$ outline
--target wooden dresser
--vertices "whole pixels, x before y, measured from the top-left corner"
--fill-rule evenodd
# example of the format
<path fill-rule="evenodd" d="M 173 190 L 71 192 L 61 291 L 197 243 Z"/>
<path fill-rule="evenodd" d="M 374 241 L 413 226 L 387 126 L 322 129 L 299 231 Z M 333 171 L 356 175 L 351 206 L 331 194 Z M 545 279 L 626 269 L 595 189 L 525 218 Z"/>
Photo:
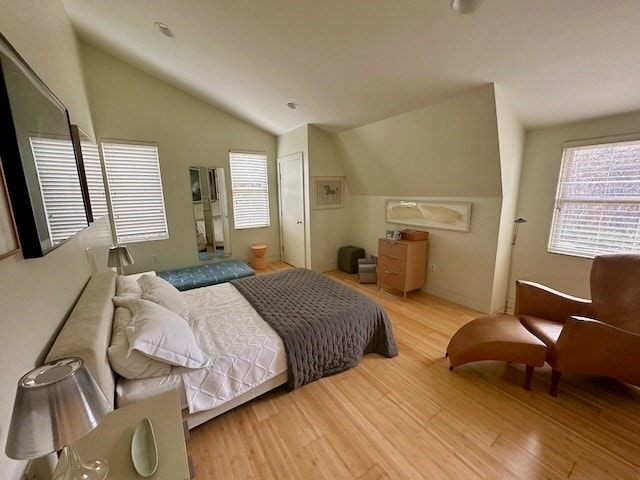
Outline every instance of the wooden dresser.
<path fill-rule="evenodd" d="M 408 291 L 422 288 L 426 280 L 428 240 L 402 240 L 392 241 L 381 238 L 378 243 L 378 265 L 377 274 L 379 291 L 384 286 L 393 288 L 403 292 L 403 300 Z"/>

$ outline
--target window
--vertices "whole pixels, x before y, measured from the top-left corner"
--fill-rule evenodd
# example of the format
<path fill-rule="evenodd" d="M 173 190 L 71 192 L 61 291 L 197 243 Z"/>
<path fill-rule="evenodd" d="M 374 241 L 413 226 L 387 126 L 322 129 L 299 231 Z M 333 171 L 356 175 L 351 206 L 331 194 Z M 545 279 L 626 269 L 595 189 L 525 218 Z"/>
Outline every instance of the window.
<path fill-rule="evenodd" d="M 108 210 L 99 153 L 98 147 L 94 142 L 83 140 L 81 144 L 82 155 L 86 178 L 88 186 L 91 207 L 94 220 L 108 214 Z"/>
<path fill-rule="evenodd" d="M 77 165 L 72 142 L 68 140 L 38 137 L 30 137 L 29 139 L 35 163 L 45 210 L 50 238 L 53 245 L 57 245 L 87 227 L 87 218 L 78 175 Z"/>
<path fill-rule="evenodd" d="M 628 252 L 640 253 L 640 140 L 626 140 L 615 142 L 586 145 L 565 145 L 562 161 L 548 250 L 553 253 L 590 257 L 600 254 Z"/>
<path fill-rule="evenodd" d="M 122 243 L 167 239 L 168 234 L 157 146 L 153 145 L 103 142 L 102 148 L 113 215 L 117 242 Z"/>
<path fill-rule="evenodd" d="M 235 229 L 243 229 L 265 227 L 270 225 L 269 202 L 267 168 L 267 158 L 265 153 L 257 153 L 235 152 L 231 151 L 230 156 L 230 169 Z"/>

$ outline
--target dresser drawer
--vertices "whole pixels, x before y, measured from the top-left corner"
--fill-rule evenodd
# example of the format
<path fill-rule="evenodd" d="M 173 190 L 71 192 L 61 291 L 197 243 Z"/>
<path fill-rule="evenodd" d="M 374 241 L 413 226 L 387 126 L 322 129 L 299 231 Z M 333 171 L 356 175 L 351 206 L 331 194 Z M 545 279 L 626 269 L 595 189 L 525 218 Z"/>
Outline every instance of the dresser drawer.
<path fill-rule="evenodd" d="M 385 255 L 389 257 L 406 260 L 408 247 L 406 243 L 400 243 L 387 241 L 381 238 L 379 241 L 378 255 Z"/>
<path fill-rule="evenodd" d="M 405 290 L 405 275 L 399 274 L 386 270 L 384 270 L 379 267 L 378 270 L 378 281 L 380 285 L 385 285 L 390 286 L 396 289 L 403 291 Z"/>
<path fill-rule="evenodd" d="M 383 254 L 379 254 L 378 261 L 378 270 L 387 270 L 398 274 L 405 275 L 407 265 L 405 260 L 388 256 Z"/>

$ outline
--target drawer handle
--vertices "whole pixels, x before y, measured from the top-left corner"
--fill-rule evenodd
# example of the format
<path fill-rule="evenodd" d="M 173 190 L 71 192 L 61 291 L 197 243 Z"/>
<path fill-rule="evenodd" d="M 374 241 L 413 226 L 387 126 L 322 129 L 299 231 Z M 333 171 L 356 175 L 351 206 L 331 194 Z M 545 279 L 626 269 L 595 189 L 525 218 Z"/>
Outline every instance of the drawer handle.
<path fill-rule="evenodd" d="M 385 270 L 383 271 L 386 273 L 394 275 L 397 275 L 397 273 L 391 271 Z"/>

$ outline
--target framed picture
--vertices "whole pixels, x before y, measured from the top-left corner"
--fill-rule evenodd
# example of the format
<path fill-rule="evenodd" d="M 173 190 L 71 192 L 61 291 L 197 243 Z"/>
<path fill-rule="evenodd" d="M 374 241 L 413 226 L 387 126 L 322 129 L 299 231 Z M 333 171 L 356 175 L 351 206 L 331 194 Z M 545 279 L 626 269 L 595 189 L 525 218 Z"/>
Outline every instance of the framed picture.
<path fill-rule="evenodd" d="M 343 177 L 313 177 L 313 209 L 344 208 L 343 183 Z"/>
<path fill-rule="evenodd" d="M 7 257 L 19 251 L 19 247 L 12 214 L 7 194 L 2 169 L 0 166 L 0 259 Z"/>
<path fill-rule="evenodd" d="M 201 186 L 200 179 L 200 172 L 199 168 L 195 167 L 189 167 L 190 177 L 190 181 L 192 197 L 192 202 L 196 203 L 197 202 L 201 202 L 202 200 Z"/>
<path fill-rule="evenodd" d="M 386 207 L 386 222 L 391 223 L 441 229 L 468 232 L 470 227 L 471 209 L 473 203 L 467 202 L 451 202 L 403 200 L 388 200 Z"/>

